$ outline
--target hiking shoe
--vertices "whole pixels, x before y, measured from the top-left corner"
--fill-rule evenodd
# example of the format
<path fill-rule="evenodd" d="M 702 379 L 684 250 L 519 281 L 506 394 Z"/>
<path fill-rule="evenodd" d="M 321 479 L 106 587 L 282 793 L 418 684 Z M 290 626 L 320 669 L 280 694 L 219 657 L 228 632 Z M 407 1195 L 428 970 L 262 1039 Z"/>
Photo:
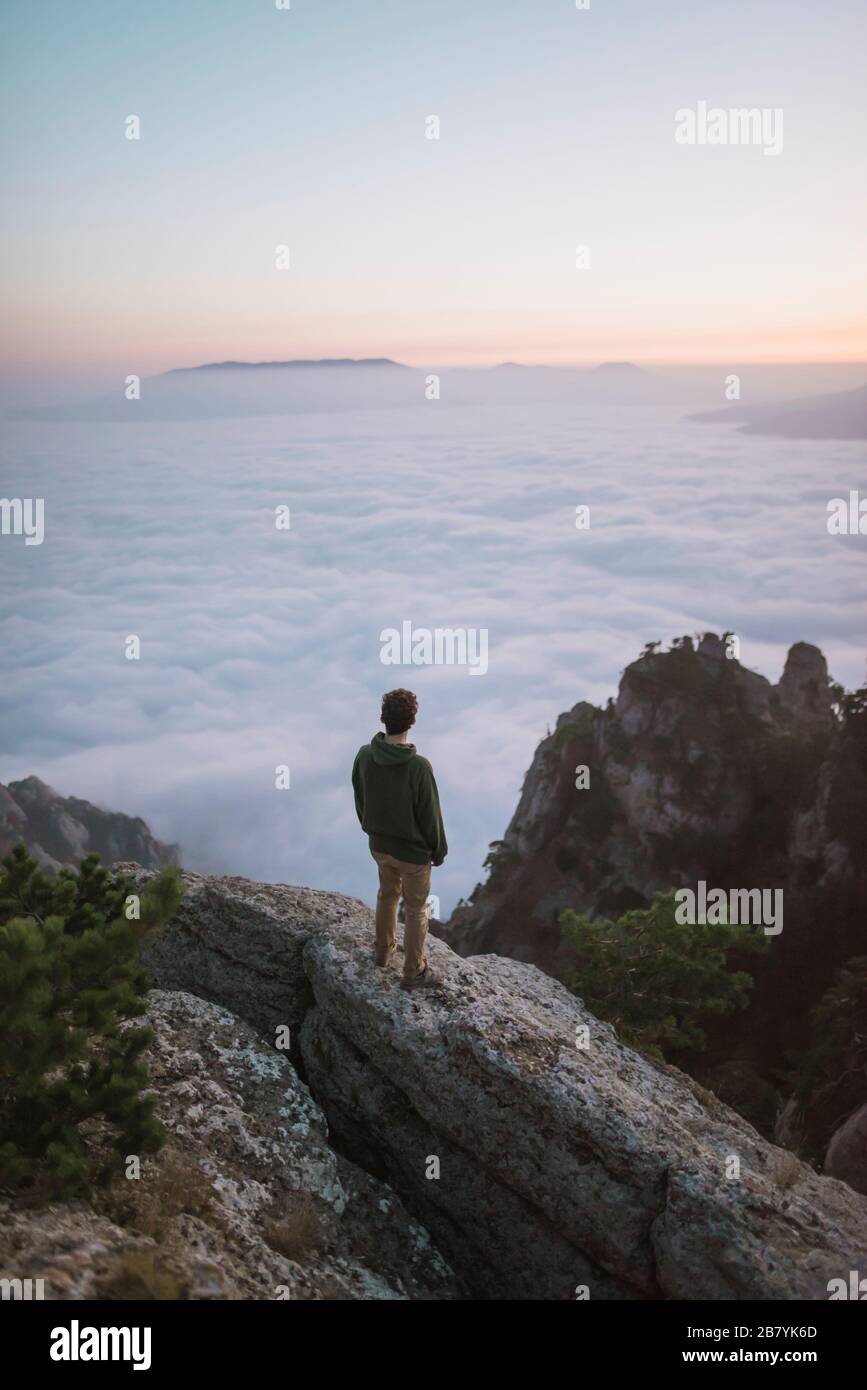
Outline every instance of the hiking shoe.
<path fill-rule="evenodd" d="M 384 953 L 377 948 L 374 952 L 374 958 L 376 966 L 383 968 L 387 966 L 396 948 L 392 947 Z"/>
<path fill-rule="evenodd" d="M 404 978 L 401 983 L 402 988 L 409 991 L 420 988 L 433 987 L 437 986 L 441 984 L 440 978 L 433 973 L 428 965 L 423 970 L 418 972 L 415 977 Z"/>

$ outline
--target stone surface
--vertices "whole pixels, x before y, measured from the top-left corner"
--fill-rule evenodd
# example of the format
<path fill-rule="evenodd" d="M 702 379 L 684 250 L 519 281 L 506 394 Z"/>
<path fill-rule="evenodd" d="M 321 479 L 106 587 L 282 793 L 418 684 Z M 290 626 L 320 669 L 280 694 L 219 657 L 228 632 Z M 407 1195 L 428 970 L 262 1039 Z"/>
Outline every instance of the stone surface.
<path fill-rule="evenodd" d="M 150 1212 L 143 1232 L 131 1216 L 121 1225 L 82 1203 L 57 1205 L 35 1212 L 9 1211 L 0 1236 L 0 1272 L 10 1277 L 46 1278 L 46 1298 L 134 1297 L 142 1277 L 151 1297 L 289 1299 L 293 1300 L 455 1298 L 458 1285 L 425 1231 L 408 1213 L 393 1191 L 337 1154 L 329 1145 L 326 1119 L 285 1055 L 264 1043 L 251 1027 L 227 1012 L 187 993 L 151 992 L 147 1022 L 156 1031 L 147 1058 L 157 1115 L 168 1131 L 167 1145 L 157 1160 L 144 1160 L 141 1178 L 121 1181 L 123 1200 L 142 1201 Z M 169 1236 L 160 1231 L 155 1239 L 146 1228 L 173 1204 L 181 1208 Z"/>
<path fill-rule="evenodd" d="M 34 1209 L 0 1198 L 0 1278 L 44 1280 L 44 1298 L 52 1300 L 74 1300 L 100 1298 L 102 1284 L 110 1278 L 120 1259 L 125 1256 L 150 1258 L 156 1249 L 156 1242 L 147 1237 L 136 1235 L 94 1211 L 88 1203 L 80 1201 L 53 1204 Z"/>
<path fill-rule="evenodd" d="M 256 883 L 235 877 L 211 878 L 185 873 L 186 894 L 181 908 L 167 930 L 148 947 L 144 958 L 156 983 L 171 989 L 187 990 L 226 1006 L 273 1040 L 277 1026 L 289 1026 L 293 1036 L 312 1001 L 312 994 L 302 961 L 302 949 L 311 932 L 327 929 L 344 916 L 352 916 L 363 906 L 355 900 L 311 889 Z M 121 862 L 116 867 L 137 876 L 140 866 Z"/>
<path fill-rule="evenodd" d="M 867 1203 L 850 1188 L 813 1170 L 764 1140 L 739 1116 L 674 1068 L 655 1064 L 626 1047 L 559 984 L 529 965 L 491 956 L 461 959 L 442 942 L 430 941 L 430 955 L 443 987 L 410 995 L 398 989 L 399 970 L 379 971 L 372 961 L 373 924 L 370 910 L 352 899 L 288 888 L 191 877 L 185 907 L 165 936 L 155 963 L 161 988 L 189 987 L 189 950 L 200 950 L 204 985 L 223 1007 L 273 1031 L 275 1021 L 302 1020 L 299 1045 L 305 1075 L 341 1149 L 394 1187 L 477 1297 L 573 1298 L 576 1285 L 587 1284 L 594 1298 L 823 1298 L 828 1280 L 867 1265 Z M 251 989 L 265 950 L 276 979 L 264 1006 Z M 576 1027 L 588 1028 L 588 1049 L 576 1048 Z M 735 1157 L 741 1177 L 726 1178 Z M 440 1177 L 427 1176 L 436 1157 Z"/>
<path fill-rule="evenodd" d="M 855 1111 L 833 1135 L 825 1157 L 824 1170 L 827 1175 L 841 1179 L 861 1194 L 867 1194 L 867 1103 Z"/>

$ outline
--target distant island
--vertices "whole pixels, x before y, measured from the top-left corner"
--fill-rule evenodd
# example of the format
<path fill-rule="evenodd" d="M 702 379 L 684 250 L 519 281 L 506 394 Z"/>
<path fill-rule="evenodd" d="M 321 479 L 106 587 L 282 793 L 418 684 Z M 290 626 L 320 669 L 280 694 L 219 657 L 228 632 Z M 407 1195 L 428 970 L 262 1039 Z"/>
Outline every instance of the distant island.
<path fill-rule="evenodd" d="M 637 373 L 643 370 L 632 362 L 626 361 L 606 361 L 591 369 L 595 372 L 614 372 Z"/>
<path fill-rule="evenodd" d="M 271 370 L 278 369 L 370 367 L 396 368 L 407 371 L 419 369 L 386 357 L 356 359 L 351 358 L 295 359 L 254 362 L 238 360 L 231 360 L 170 369 L 161 375 L 170 376 L 184 373 L 240 370 Z M 510 370 L 603 373 L 640 373 L 643 369 L 629 361 L 609 361 L 590 367 L 575 364 L 553 365 L 542 363 L 523 363 L 508 361 L 491 366 L 471 369 L 451 367 L 451 371 L 469 370 L 494 371 Z"/>
<path fill-rule="evenodd" d="M 867 439 L 867 385 L 850 390 L 830 393 L 788 402 L 755 405 L 733 404 L 725 408 L 693 415 L 692 419 L 704 422 L 741 422 L 740 433 L 779 436 L 795 439 Z"/>

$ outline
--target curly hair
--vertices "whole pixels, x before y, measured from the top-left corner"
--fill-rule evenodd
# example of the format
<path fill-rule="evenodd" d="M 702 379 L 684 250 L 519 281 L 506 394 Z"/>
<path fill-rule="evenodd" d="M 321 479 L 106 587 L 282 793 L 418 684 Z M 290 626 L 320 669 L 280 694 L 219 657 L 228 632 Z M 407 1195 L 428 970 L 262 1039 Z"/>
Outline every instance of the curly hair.
<path fill-rule="evenodd" d="M 409 690 L 398 688 L 384 695 L 382 699 L 381 721 L 385 726 L 387 735 L 395 735 L 407 731 L 415 722 L 418 706 L 417 696 Z"/>

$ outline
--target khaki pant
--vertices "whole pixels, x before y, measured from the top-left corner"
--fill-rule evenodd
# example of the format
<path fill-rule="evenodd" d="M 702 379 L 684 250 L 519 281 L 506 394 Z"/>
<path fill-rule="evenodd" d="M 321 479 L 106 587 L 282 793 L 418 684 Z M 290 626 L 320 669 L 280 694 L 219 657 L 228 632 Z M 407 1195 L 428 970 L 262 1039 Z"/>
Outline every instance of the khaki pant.
<path fill-rule="evenodd" d="M 417 864 L 401 861 L 388 854 L 371 851 L 379 869 L 379 886 L 376 908 L 376 947 L 381 956 L 395 947 L 398 902 L 402 892 L 405 906 L 404 951 L 404 978 L 413 979 L 426 965 L 424 948 L 428 927 L 427 898 L 430 890 L 431 864 Z"/>

